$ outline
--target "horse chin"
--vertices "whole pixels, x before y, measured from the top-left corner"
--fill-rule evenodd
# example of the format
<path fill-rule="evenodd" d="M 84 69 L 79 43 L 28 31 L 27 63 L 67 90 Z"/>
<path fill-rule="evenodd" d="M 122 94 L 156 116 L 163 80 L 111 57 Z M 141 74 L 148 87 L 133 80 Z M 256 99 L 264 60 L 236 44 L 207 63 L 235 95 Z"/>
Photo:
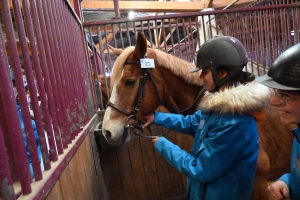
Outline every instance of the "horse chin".
<path fill-rule="evenodd" d="M 106 138 L 106 139 L 109 144 L 115 146 L 119 146 L 127 143 L 131 141 L 135 138 L 135 135 L 130 132 L 130 129 L 123 129 L 123 133 L 119 137 L 109 138 L 110 139 Z"/>
<path fill-rule="evenodd" d="M 135 138 L 135 135 L 130 132 L 130 130 L 126 129 L 125 128 L 122 136 L 122 138 L 123 144 L 127 143 L 131 141 Z"/>

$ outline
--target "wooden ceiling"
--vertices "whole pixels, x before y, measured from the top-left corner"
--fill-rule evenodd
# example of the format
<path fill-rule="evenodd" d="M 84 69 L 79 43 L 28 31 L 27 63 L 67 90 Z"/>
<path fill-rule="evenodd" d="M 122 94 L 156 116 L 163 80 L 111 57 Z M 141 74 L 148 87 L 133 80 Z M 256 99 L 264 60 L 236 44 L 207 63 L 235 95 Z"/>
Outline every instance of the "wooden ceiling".
<path fill-rule="evenodd" d="M 160 0 L 156 1 L 152 0 L 140 1 L 142 0 L 118 0 L 120 16 L 120 18 L 127 17 L 129 12 L 131 11 L 135 13 L 135 17 L 145 16 L 154 14 L 157 15 L 172 13 L 177 13 L 198 12 L 204 9 L 209 8 L 213 8 L 217 10 L 221 9 L 225 9 L 246 7 L 257 0 L 170 0 L 172 1 Z M 83 12 L 84 21 L 93 21 L 116 18 L 114 4 L 113 0 L 82 0 L 81 5 Z"/>
<path fill-rule="evenodd" d="M 219 9 L 223 9 L 229 6 L 228 8 L 233 8 L 246 7 L 257 0 L 174 0 L 170 1 L 160 0 L 156 1 L 152 0 L 140 1 L 142 0 L 118 0 L 119 8 L 120 13 L 121 11 L 121 17 L 127 17 L 128 12 L 132 11 L 136 13 L 154 13 L 165 12 L 174 13 L 197 12 L 207 8 L 213 8 L 217 10 Z M 83 11 L 84 21 L 100 20 L 105 19 L 110 19 L 117 16 L 115 16 L 114 0 L 81 0 L 81 7 Z M 74 0 L 67 0 L 72 7 L 74 4 Z M 12 9 L 12 0 L 7 0 L 11 9 Z"/>
<path fill-rule="evenodd" d="M 222 9 L 231 4 L 232 4 L 231 8 L 234 7 L 234 8 L 239 7 L 244 7 L 256 1 L 254 0 L 209 0 L 193 1 L 186 0 L 182 1 L 118 1 L 120 11 L 146 12 L 169 12 L 176 13 L 181 12 L 179 13 L 188 12 L 197 12 L 202 10 L 208 8 Z M 108 1 L 100 0 L 83 0 L 81 5 L 84 11 L 85 10 L 110 11 L 114 11 L 114 4 L 113 0 Z M 236 2 L 233 4 L 231 3 Z"/>

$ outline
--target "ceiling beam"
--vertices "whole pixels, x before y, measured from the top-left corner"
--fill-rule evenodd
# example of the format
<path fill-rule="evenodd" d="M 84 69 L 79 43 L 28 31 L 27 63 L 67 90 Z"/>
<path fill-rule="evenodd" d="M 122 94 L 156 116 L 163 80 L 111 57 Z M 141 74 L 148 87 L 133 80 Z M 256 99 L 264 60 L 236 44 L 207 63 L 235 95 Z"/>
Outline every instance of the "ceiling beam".
<path fill-rule="evenodd" d="M 119 10 L 122 11 L 148 12 L 194 12 L 202 10 L 206 8 L 207 3 L 199 2 L 201 1 L 193 2 L 175 2 L 167 1 L 169 2 L 148 1 L 120 1 L 118 2 L 119 6 Z M 96 9 L 100 11 L 114 11 L 114 6 L 113 1 L 108 1 L 86 0 L 88 1 L 83 1 L 81 5 L 83 9 Z"/>
<path fill-rule="evenodd" d="M 199 1 L 189 2 L 181 2 L 167 1 L 163 2 L 157 1 L 119 1 L 119 10 L 122 11 L 149 12 L 195 12 L 200 11 L 206 8 L 210 5 L 216 9 L 222 9 L 233 2 L 233 0 L 212 0 L 204 2 Z M 112 0 L 110 1 L 88 0 L 84 0 L 81 5 L 83 10 L 91 9 L 101 11 L 114 11 L 114 5 Z M 251 3 L 256 0 L 239 0 L 234 4 L 235 6 L 242 5 L 246 5 Z"/>

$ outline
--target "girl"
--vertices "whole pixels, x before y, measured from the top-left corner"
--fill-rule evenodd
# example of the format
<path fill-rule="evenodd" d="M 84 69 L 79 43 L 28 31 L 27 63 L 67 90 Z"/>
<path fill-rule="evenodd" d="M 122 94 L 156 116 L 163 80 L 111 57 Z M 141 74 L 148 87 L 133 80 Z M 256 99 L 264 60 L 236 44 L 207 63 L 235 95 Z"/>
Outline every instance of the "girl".
<path fill-rule="evenodd" d="M 269 98 L 266 91 L 266 87 L 257 88 L 259 84 L 252 82 L 255 78 L 252 74 L 241 71 L 249 60 L 244 47 L 236 38 L 227 36 L 218 36 L 202 44 L 197 54 L 197 65 L 190 73 L 202 70 L 200 77 L 203 81 L 206 91 L 207 91 L 200 104 L 200 109 L 193 114 L 185 117 L 179 114 L 164 113 L 156 112 L 146 117 L 144 127 L 152 123 L 180 132 L 194 136 L 194 140 L 191 153 L 186 152 L 179 147 L 163 137 L 158 137 L 153 140 L 154 148 L 162 157 L 187 177 L 186 199 L 197 200 L 246 200 L 251 199 L 252 187 L 254 178 L 259 147 L 258 131 L 255 121 L 264 119 L 264 107 Z"/>

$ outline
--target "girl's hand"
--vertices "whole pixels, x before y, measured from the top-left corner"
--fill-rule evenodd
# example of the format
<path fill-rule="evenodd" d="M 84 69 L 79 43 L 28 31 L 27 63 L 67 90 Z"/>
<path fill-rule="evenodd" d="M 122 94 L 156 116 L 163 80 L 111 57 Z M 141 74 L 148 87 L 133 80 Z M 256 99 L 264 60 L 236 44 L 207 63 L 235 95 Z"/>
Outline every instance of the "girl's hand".
<path fill-rule="evenodd" d="M 155 146 L 156 143 L 160 137 L 157 136 L 156 138 L 152 139 L 153 146 Z"/>
<path fill-rule="evenodd" d="M 145 116 L 145 120 L 146 120 L 145 124 L 141 127 L 143 128 L 147 128 L 146 127 L 154 122 L 154 114 L 152 113 L 149 115 Z"/>
<path fill-rule="evenodd" d="M 289 189 L 287 185 L 282 181 L 279 180 L 269 185 L 267 191 L 270 198 L 276 200 L 281 200 L 288 199 L 289 197 Z"/>

